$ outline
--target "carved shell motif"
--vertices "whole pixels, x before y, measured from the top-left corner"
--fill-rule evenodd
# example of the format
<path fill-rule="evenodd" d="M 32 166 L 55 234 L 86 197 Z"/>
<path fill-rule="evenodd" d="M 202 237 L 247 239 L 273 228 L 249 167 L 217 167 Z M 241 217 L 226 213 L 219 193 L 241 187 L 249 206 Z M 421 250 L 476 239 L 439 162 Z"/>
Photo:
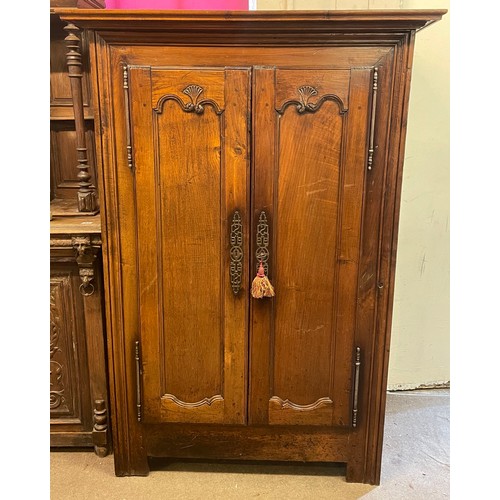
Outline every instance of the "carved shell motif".
<path fill-rule="evenodd" d="M 161 114 L 163 110 L 163 105 L 165 101 L 174 100 L 179 104 L 184 112 L 191 113 L 195 113 L 199 115 L 203 114 L 206 106 L 208 105 L 213 107 L 217 115 L 221 115 L 223 111 L 215 101 L 211 99 L 202 99 L 201 96 L 205 89 L 197 84 L 190 84 L 183 89 L 182 93 L 188 96 L 190 101 L 186 104 L 182 98 L 175 94 L 166 94 L 160 97 L 154 110 L 156 113 Z"/>
<path fill-rule="evenodd" d="M 203 87 L 193 84 L 191 84 L 185 88 L 182 92 L 187 95 L 190 99 L 192 103 L 188 103 L 185 107 L 186 111 L 193 111 L 198 114 L 203 113 L 204 109 L 202 105 L 197 103 L 200 96 L 203 92 Z"/>
<path fill-rule="evenodd" d="M 310 105 L 308 102 L 311 97 L 319 94 L 316 88 L 309 85 L 305 85 L 298 88 L 299 97 L 301 102 L 297 104 L 297 109 L 300 114 L 306 111 L 306 109 L 314 109 L 313 105 Z"/>

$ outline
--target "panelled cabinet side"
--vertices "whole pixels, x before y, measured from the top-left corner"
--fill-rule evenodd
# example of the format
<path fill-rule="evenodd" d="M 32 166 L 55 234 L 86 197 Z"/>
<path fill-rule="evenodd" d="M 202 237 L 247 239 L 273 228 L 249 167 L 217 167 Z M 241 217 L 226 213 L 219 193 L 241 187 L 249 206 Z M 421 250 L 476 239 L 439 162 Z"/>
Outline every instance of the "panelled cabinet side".
<path fill-rule="evenodd" d="M 113 92 L 111 85 L 109 47 L 99 34 L 90 30 L 90 57 L 92 70 L 92 86 L 96 133 L 97 169 L 100 183 L 103 187 L 100 197 L 100 203 L 102 227 L 103 268 L 106 281 L 105 294 L 108 364 L 115 473 L 118 476 L 135 475 L 146 475 L 150 472 L 146 454 L 143 444 L 141 429 L 137 422 L 136 381 L 136 355 L 135 346 L 138 339 L 137 325 L 138 321 L 137 299 L 131 296 L 125 305 L 122 293 L 122 258 L 120 225 L 118 216 L 117 174 L 114 166 L 117 161 L 114 155 L 120 153 L 113 146 L 115 139 L 115 129 L 113 107 L 111 103 Z M 133 272 L 133 268 L 129 266 L 128 278 L 132 280 L 132 291 L 138 277 Z M 121 91 L 117 101 L 125 102 L 125 90 L 121 79 Z M 133 183 L 133 171 L 128 168 L 129 181 Z M 116 111 L 124 112 L 123 106 Z"/>
<path fill-rule="evenodd" d="M 99 182 L 104 264 L 108 362 L 116 475 L 148 475 L 148 456 L 339 461 L 347 464 L 347 481 L 379 484 L 380 473 L 401 183 L 413 47 L 416 30 L 441 18 L 445 11 L 262 12 L 248 13 L 201 13 L 109 11 L 97 13 L 69 10 L 59 13 L 63 19 L 89 31 Z M 312 90 L 304 98 L 305 84 L 314 87 L 313 76 L 304 80 L 285 72 L 282 80 L 303 89 L 302 94 L 289 94 L 285 109 L 276 103 L 266 119 L 266 99 L 273 97 L 274 68 L 313 69 L 318 79 L 343 82 L 327 70 L 350 71 L 353 84 L 367 95 L 353 93 L 350 98 L 365 109 L 356 128 L 363 138 L 345 128 L 366 152 L 361 160 L 339 160 L 350 172 L 339 171 L 339 178 L 349 186 L 356 169 L 361 188 L 360 209 L 346 207 L 359 224 L 358 240 L 337 255 L 341 266 L 349 266 L 351 257 L 356 260 L 354 293 L 353 312 L 352 341 L 340 346 L 346 371 L 341 380 L 348 392 L 348 411 L 333 409 L 326 397 L 313 406 L 302 402 L 287 404 L 285 392 L 275 395 L 266 388 L 272 374 L 258 368 L 270 363 L 274 352 L 265 323 L 274 317 L 269 307 L 282 296 L 278 287 L 276 299 L 251 300 L 247 341 L 250 361 L 240 376 L 249 377 L 248 424 L 206 424 L 200 419 L 189 422 L 189 402 L 182 411 L 183 421 L 171 420 L 169 410 L 176 401 L 172 398 L 161 412 L 164 423 L 151 423 L 143 408 L 138 422 L 138 386 L 155 373 L 151 361 L 136 362 L 136 343 L 149 337 L 143 328 L 152 308 L 143 300 L 148 287 L 160 278 L 140 252 L 139 222 L 145 202 L 160 214 L 167 207 L 157 186 L 146 196 L 144 178 L 178 189 L 158 172 L 158 157 L 147 159 L 147 141 L 135 124 L 142 112 L 123 82 L 123 68 L 128 66 L 127 88 L 136 72 L 160 74 L 151 81 L 152 89 L 164 87 L 169 95 L 180 95 L 187 83 L 199 85 L 198 68 L 248 68 L 260 78 L 252 80 L 250 119 L 252 140 L 247 146 L 237 133 L 235 149 L 225 149 L 220 162 L 247 149 L 252 166 L 252 181 L 247 183 L 248 192 L 238 191 L 244 201 L 224 215 L 221 250 L 229 252 L 229 230 L 237 208 L 243 228 L 243 275 L 236 292 L 229 269 L 222 274 L 229 304 L 246 299 L 255 270 L 255 230 L 259 214 L 265 209 L 271 233 L 271 252 L 275 250 L 274 229 L 281 226 L 279 239 L 286 230 L 275 211 L 273 176 L 259 162 L 279 161 L 280 152 L 269 135 L 255 129 L 270 126 L 281 112 L 290 118 L 279 123 L 295 123 L 291 110 L 303 105 L 306 118 L 297 123 L 314 125 L 314 106 L 320 102 Z M 169 111 L 176 121 L 197 120 L 206 128 L 217 112 L 227 121 L 228 108 L 207 106 L 205 113 L 189 112 L 170 98 Z M 217 76 L 210 76 L 203 98 L 217 102 Z M 189 68 L 191 81 L 176 83 L 176 68 Z M 216 415 L 218 401 L 201 400 L 211 415 Z M 270 255 L 271 279 L 283 271 Z M 289 371 L 276 372 L 283 389 Z M 324 426 L 328 418 L 337 419 L 337 425 Z M 354 110 L 348 111 L 346 120 L 355 120 Z M 359 203 L 350 194 L 344 203 Z M 234 353 L 227 351 L 225 360 L 234 360 Z M 189 105 L 189 98 L 183 95 L 181 105 Z M 239 456 L 232 456 L 231 448 L 240 450 Z M 292 56 L 282 48 L 293 46 Z M 334 109 L 331 104 L 322 104 L 322 109 Z M 144 281 L 146 269 L 152 279 Z M 259 94 L 255 85 L 265 85 Z M 307 420 L 314 410 L 316 420 Z M 305 197 L 304 208 L 312 209 Z M 146 158 L 153 167 L 146 169 Z M 163 316 L 154 319 L 163 324 Z M 238 124 L 239 114 L 232 115 Z"/>
<path fill-rule="evenodd" d="M 360 405 L 366 409 L 366 423 L 363 440 L 365 448 L 364 482 L 379 485 L 385 413 L 388 361 L 389 356 L 396 256 L 396 249 L 402 175 L 411 71 L 415 32 L 411 30 L 395 46 L 393 52 L 379 68 L 378 83 L 379 102 L 376 109 L 379 126 L 375 129 L 373 167 L 370 172 L 365 193 L 365 206 L 363 226 L 363 259 L 362 271 L 359 276 L 358 316 L 357 335 L 364 337 L 366 348 L 364 359 L 367 379 L 360 396 Z M 390 94 L 392 98 L 387 102 L 382 96 Z M 368 303 L 374 304 L 373 309 L 362 306 Z M 349 464 L 346 474 L 349 481 Z"/>

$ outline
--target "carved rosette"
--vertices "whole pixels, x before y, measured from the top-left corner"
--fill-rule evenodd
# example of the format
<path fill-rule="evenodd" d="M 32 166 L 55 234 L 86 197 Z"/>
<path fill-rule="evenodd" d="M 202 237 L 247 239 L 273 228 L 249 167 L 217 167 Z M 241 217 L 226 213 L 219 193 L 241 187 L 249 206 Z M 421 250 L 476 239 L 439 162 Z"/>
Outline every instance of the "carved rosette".
<path fill-rule="evenodd" d="M 243 259 L 243 229 L 241 216 L 239 211 L 235 211 L 231 224 L 230 235 L 230 281 L 233 292 L 236 296 L 240 290 L 242 281 Z"/>

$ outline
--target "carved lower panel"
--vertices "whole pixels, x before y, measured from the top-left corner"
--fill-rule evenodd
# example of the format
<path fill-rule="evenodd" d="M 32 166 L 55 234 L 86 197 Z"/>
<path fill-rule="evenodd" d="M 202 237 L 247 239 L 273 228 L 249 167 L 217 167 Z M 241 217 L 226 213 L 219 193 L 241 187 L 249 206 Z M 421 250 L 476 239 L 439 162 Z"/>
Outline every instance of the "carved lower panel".
<path fill-rule="evenodd" d="M 75 329 L 77 325 L 73 305 L 73 297 L 71 285 L 71 274 L 51 278 L 50 299 L 50 406 L 51 418 L 56 416 L 77 423 L 81 422 L 81 412 L 78 395 L 76 350 L 78 345 L 77 337 Z"/>
<path fill-rule="evenodd" d="M 166 394 L 161 397 L 161 420 L 165 422 L 194 423 L 224 423 L 225 415 L 225 402 L 223 396 L 218 394 L 211 397 L 207 397 L 195 402 L 186 402 L 179 399 L 175 396 L 171 394 Z"/>
<path fill-rule="evenodd" d="M 320 398 L 312 404 L 304 405 L 297 404 L 292 402 L 288 399 L 282 400 L 279 396 L 274 396 L 269 400 L 274 403 L 278 403 L 283 409 L 292 409 L 298 411 L 311 411 L 325 405 L 330 405 L 334 402 L 330 398 L 326 397 Z"/>
<path fill-rule="evenodd" d="M 195 408 L 206 405 L 211 406 L 214 402 L 219 401 L 224 401 L 223 397 L 220 395 L 215 395 L 209 398 L 205 398 L 199 401 L 191 403 L 185 402 L 177 398 L 171 394 L 166 394 L 160 399 L 165 400 L 169 400 L 173 402 L 179 406 L 183 408 Z"/>
<path fill-rule="evenodd" d="M 284 400 L 277 396 L 273 396 L 269 402 L 269 424 L 280 425 L 332 425 L 333 409 L 333 401 L 328 397 L 323 397 L 310 404 L 304 405 L 292 402 L 288 399 Z"/>

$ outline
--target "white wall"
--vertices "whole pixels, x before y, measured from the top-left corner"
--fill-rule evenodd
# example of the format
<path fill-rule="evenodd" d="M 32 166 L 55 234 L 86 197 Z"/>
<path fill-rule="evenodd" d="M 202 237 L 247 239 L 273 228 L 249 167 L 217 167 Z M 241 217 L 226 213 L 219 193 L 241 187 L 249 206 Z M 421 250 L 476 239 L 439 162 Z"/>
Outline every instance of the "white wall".
<path fill-rule="evenodd" d="M 449 381 L 450 377 L 449 336 L 450 327 L 449 306 L 449 220 L 450 210 L 449 177 L 450 140 L 449 135 L 449 83 L 449 34 L 450 12 L 442 20 L 417 34 L 415 48 L 406 145 L 401 208 L 395 295 L 389 375 L 389 388 L 400 386 L 404 388 Z M 449 0 L 403 0 L 403 8 L 449 8 Z"/>
<path fill-rule="evenodd" d="M 449 36 L 450 12 L 442 20 L 418 33 L 416 39 L 412 78 L 403 181 L 391 348 L 388 385 L 390 389 L 406 389 L 426 385 L 435 385 L 450 381 L 449 336 L 450 323 L 449 312 L 449 143 Z M 287 9 L 400 9 L 450 9 L 448 0 L 257 0 L 257 10 Z"/>

